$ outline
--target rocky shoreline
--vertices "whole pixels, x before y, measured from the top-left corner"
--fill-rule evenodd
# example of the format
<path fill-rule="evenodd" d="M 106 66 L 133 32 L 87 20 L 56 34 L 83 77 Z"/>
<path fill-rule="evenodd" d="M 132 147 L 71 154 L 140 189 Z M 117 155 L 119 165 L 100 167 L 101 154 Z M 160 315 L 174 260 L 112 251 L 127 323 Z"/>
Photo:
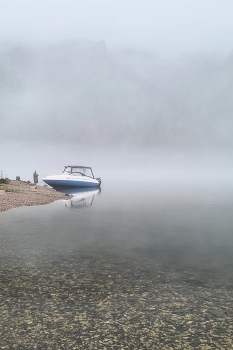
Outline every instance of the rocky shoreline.
<path fill-rule="evenodd" d="M 70 196 L 66 195 L 46 186 L 36 186 L 32 183 L 19 180 L 8 180 L 10 181 L 6 184 L 1 185 L 0 190 L 0 212 L 6 211 L 10 209 L 19 207 L 24 206 L 31 206 L 47 204 L 53 202 L 57 200 L 62 200 L 70 198 Z"/>

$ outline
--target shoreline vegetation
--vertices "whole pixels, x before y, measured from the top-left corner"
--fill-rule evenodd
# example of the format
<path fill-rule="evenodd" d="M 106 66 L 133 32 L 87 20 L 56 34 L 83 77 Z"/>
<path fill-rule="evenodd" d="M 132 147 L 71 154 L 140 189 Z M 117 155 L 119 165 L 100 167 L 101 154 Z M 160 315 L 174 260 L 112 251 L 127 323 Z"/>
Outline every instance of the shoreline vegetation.
<path fill-rule="evenodd" d="M 33 206 L 47 204 L 51 203 L 57 200 L 66 200 L 72 197 L 71 196 L 56 191 L 56 190 L 46 186 L 41 186 L 35 185 L 29 181 L 15 180 L 8 180 L 3 183 L 0 183 L 0 212 L 3 212 L 13 208 L 24 206 Z"/>

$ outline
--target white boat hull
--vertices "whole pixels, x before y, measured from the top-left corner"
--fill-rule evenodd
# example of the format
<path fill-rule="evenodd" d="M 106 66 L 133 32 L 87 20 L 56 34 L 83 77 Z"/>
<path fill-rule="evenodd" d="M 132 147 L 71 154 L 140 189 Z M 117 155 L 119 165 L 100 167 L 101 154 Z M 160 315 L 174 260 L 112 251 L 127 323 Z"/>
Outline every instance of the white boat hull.
<path fill-rule="evenodd" d="M 59 175 L 55 175 L 53 176 L 48 176 L 42 179 L 44 182 L 50 186 L 55 187 L 98 187 L 100 186 L 100 182 L 96 179 L 85 176 L 73 176 Z"/>

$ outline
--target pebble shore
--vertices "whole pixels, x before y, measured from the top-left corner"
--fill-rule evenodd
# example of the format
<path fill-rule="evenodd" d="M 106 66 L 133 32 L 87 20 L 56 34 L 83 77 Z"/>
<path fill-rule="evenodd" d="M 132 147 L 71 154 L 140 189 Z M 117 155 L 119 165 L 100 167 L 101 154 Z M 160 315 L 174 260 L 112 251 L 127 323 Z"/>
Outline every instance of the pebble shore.
<path fill-rule="evenodd" d="M 10 180 L 8 184 L 4 184 L 5 190 L 0 190 L 0 212 L 6 211 L 10 209 L 19 207 L 24 206 L 31 206 L 47 204 L 53 202 L 57 200 L 67 199 L 70 197 L 65 194 L 60 193 L 53 189 L 46 186 L 36 186 L 32 183 L 19 180 Z"/>

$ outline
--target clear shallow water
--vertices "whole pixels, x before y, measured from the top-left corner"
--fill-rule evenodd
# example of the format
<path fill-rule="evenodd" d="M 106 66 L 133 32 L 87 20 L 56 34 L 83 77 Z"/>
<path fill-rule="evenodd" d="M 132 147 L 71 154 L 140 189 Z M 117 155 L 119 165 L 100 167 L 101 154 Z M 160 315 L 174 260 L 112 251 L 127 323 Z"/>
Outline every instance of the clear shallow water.
<path fill-rule="evenodd" d="M 1 240 L 9 240 L 14 248 L 18 253 L 27 246 L 29 255 L 31 248 L 33 253 L 43 251 L 49 254 L 54 251 L 75 250 L 81 245 L 99 244 L 98 246 L 115 243 L 120 247 L 137 248 L 163 246 L 176 252 L 177 248 L 184 254 L 186 249 L 209 253 L 213 251 L 231 250 L 233 246 L 233 188 L 224 187 L 217 184 L 210 186 L 203 184 L 198 186 L 186 185 L 161 185 L 150 183 L 147 187 L 137 183 L 124 185 L 120 183 L 114 184 L 108 183 L 103 186 L 102 191 L 76 192 L 72 200 L 55 202 L 48 205 L 16 208 L 1 214 Z"/>
<path fill-rule="evenodd" d="M 187 185 L 149 183 L 148 185 L 115 183 L 105 183 L 100 192 L 77 193 L 72 200 L 55 202 L 48 205 L 16 208 L 0 214 L 0 231 L 1 245 L 0 249 L 2 302 L 0 310 L 7 312 L 7 320 L 2 327 L 6 346 L 12 345 L 6 329 L 13 320 L 20 325 L 22 313 L 15 304 L 21 302 L 24 309 L 31 309 L 35 300 L 40 300 L 36 315 L 31 312 L 31 319 L 37 319 L 37 332 L 34 323 L 27 327 L 22 323 L 29 337 L 23 348 L 36 344 L 38 349 L 45 347 L 45 341 L 49 341 L 41 330 L 46 319 L 51 328 L 51 342 L 57 341 L 59 346 L 62 336 L 65 348 L 69 348 L 67 341 L 79 341 L 79 348 L 86 348 L 80 337 L 83 331 L 82 322 L 76 323 L 75 318 L 86 308 L 90 313 L 83 316 L 91 331 L 98 335 L 96 342 L 88 342 L 88 348 L 96 346 L 101 349 L 103 345 L 98 339 L 104 337 L 103 332 L 113 334 L 109 328 L 96 329 L 90 319 L 102 320 L 106 326 L 115 322 L 118 328 L 130 327 L 123 316 L 129 309 L 129 325 L 135 324 L 135 312 L 141 314 L 138 321 L 145 325 L 145 343 L 141 340 L 141 349 L 153 348 L 153 322 L 157 322 L 160 348 L 167 349 L 171 344 L 161 335 L 166 333 L 172 343 L 181 332 L 184 336 L 182 348 L 194 347 L 199 349 L 203 336 L 210 345 L 212 340 L 219 341 L 217 337 L 209 338 L 198 333 L 203 326 L 200 322 L 214 322 L 210 311 L 214 308 L 221 308 L 225 312 L 224 325 L 218 324 L 226 338 L 223 348 L 230 349 L 231 345 L 227 343 L 232 334 L 232 317 L 229 311 L 233 302 L 233 187 L 228 184 L 205 184 Z M 180 305 L 176 322 L 184 327 L 184 317 L 190 317 L 196 328 L 185 335 L 179 330 L 175 333 L 170 333 L 171 329 L 164 329 L 164 323 L 173 328 L 173 321 L 167 319 L 167 314 L 173 314 L 175 305 Z M 116 349 L 120 346 L 138 346 L 139 340 L 132 338 L 130 342 L 126 335 L 122 338 L 117 336 L 111 346 Z M 68 317 L 60 329 L 53 318 L 58 314 L 63 317 Z M 65 328 L 75 324 L 78 328 L 64 337 L 63 333 Z M 109 301 L 112 312 L 99 305 L 100 300 Z M 130 331 L 128 336 L 142 331 L 137 327 Z M 23 336 L 17 327 L 15 342 Z M 158 310 L 152 315 L 147 315 L 148 310 Z M 93 308 L 99 312 L 97 316 L 92 314 Z M 116 307 L 120 302 L 122 315 Z M 196 302 L 198 306 L 195 310 L 191 309 Z M 69 308 L 71 301 L 75 307 Z M 53 328 L 48 318 L 52 318 Z M 80 302 L 85 299 L 85 306 Z M 214 323 L 213 332 L 217 329 Z M 10 313 L 12 308 L 16 313 Z M 71 319 L 67 315 L 73 315 Z"/>

